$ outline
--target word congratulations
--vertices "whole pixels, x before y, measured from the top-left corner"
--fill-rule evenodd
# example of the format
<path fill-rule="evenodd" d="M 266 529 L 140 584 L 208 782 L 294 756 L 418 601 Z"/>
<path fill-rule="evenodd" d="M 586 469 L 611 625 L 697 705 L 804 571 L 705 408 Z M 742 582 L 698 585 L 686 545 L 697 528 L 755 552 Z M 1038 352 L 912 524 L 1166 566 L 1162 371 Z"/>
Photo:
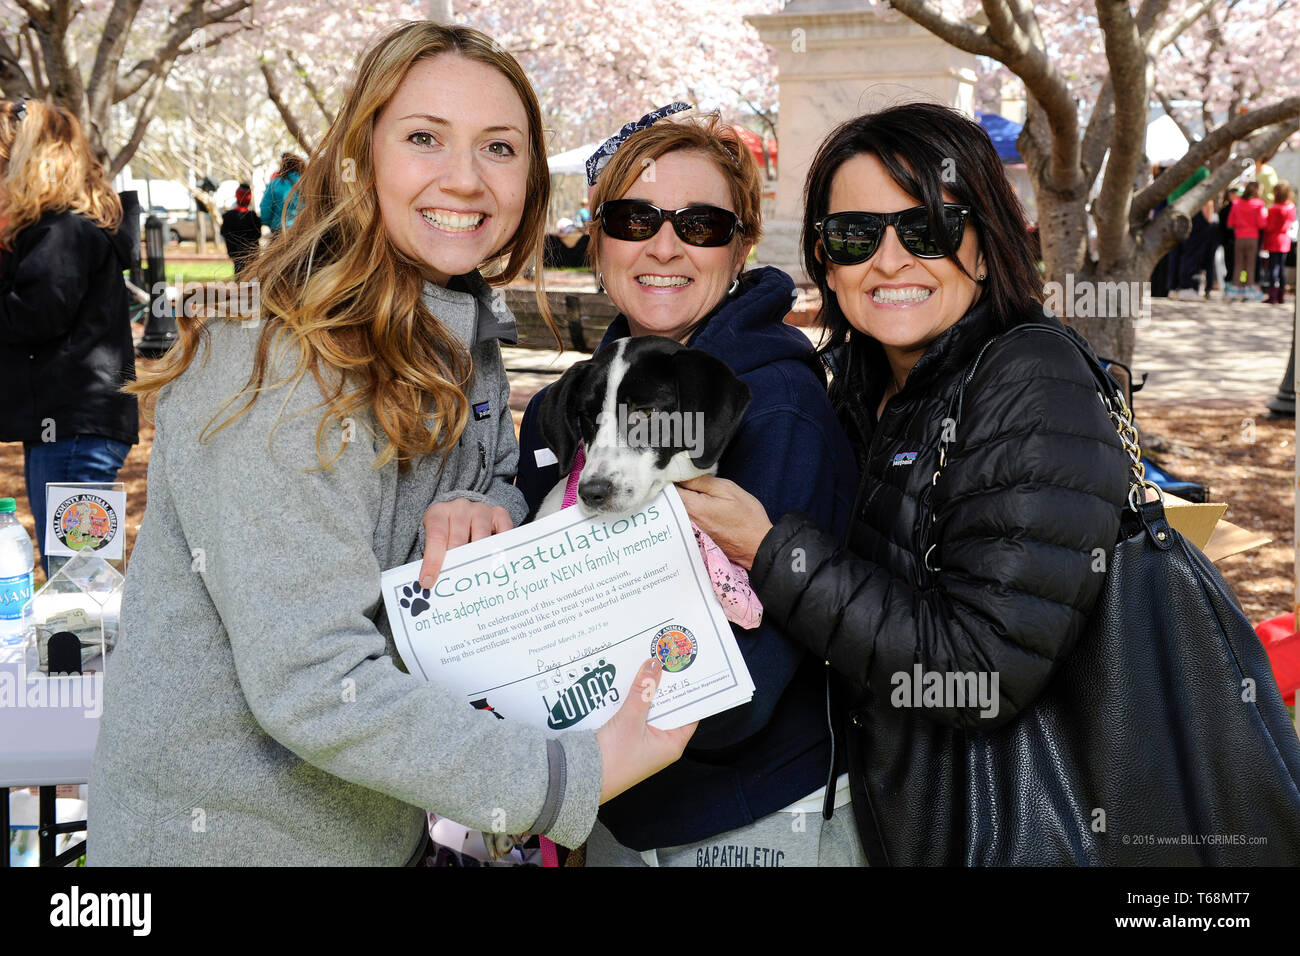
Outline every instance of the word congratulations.
<path fill-rule="evenodd" d="M 494 585 L 504 587 L 509 586 L 519 572 L 533 572 L 552 563 L 560 563 L 582 551 L 587 551 L 635 528 L 660 520 L 661 516 L 657 505 L 652 504 L 645 509 L 610 523 L 603 522 L 590 524 L 584 532 L 564 530 L 564 541 L 547 545 L 538 545 L 534 551 L 495 564 L 489 569 L 458 577 L 440 577 L 432 590 L 440 598 L 447 598 L 472 589 Z"/>

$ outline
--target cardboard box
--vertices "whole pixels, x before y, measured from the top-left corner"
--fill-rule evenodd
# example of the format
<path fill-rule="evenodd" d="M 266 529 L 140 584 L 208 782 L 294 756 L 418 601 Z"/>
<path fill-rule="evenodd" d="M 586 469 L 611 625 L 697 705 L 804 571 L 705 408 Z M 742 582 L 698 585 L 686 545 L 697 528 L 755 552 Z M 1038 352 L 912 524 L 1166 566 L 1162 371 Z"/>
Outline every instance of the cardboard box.
<path fill-rule="evenodd" d="M 1229 556 L 1259 547 L 1271 541 L 1270 537 L 1247 530 L 1221 519 L 1227 508 L 1227 503 L 1192 503 L 1171 494 L 1165 493 L 1166 515 L 1171 525 L 1215 562 Z"/>

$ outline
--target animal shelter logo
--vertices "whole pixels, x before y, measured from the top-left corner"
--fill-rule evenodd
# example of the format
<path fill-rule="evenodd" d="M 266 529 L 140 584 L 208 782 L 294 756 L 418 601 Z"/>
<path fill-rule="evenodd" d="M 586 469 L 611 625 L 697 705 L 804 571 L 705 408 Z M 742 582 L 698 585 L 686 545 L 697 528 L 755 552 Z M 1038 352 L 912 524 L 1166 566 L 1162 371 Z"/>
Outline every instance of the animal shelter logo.
<path fill-rule="evenodd" d="M 683 671 L 692 664 L 698 654 L 698 643 L 693 634 L 684 626 L 669 625 L 658 632 L 653 639 L 651 652 L 661 663 L 665 671 L 672 673 Z"/>
<path fill-rule="evenodd" d="M 549 703 L 546 694 L 542 694 L 542 701 L 548 712 L 547 725 L 550 729 L 561 730 L 574 726 L 600 707 L 617 702 L 620 695 L 614 686 L 616 667 L 601 658 L 594 669 L 584 666 L 582 675 L 570 670 L 568 676 L 576 682 L 560 693 L 553 704 Z"/>
<path fill-rule="evenodd" d="M 53 522 L 55 534 L 59 541 L 73 551 L 88 550 L 97 550 L 107 545 L 117 531 L 118 517 L 115 509 L 110 503 L 97 496 L 85 494 L 74 496 L 62 502 L 55 511 Z"/>

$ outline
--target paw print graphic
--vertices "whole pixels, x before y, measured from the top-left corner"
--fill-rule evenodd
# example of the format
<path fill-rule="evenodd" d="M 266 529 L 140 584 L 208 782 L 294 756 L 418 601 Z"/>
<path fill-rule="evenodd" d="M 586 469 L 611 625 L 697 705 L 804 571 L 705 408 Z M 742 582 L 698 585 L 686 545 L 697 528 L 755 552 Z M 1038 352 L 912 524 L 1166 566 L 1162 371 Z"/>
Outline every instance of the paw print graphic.
<path fill-rule="evenodd" d="M 427 599 L 430 593 L 429 589 L 421 588 L 418 580 L 409 585 L 402 588 L 403 597 L 398 601 L 403 608 L 408 608 L 411 616 L 416 618 L 431 606 Z"/>

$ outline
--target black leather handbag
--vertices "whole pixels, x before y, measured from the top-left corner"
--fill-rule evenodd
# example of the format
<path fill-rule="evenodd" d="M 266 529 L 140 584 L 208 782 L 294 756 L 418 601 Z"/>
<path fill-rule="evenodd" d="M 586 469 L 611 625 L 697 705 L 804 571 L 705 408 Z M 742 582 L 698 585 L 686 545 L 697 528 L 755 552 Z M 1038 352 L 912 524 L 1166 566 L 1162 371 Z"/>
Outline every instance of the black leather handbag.
<path fill-rule="evenodd" d="M 1147 502 L 1138 436 L 1124 395 L 1090 351 L 1062 329 L 1028 323 L 1004 334 L 1054 334 L 1074 342 L 1093 370 L 1102 399 L 1133 462 L 1129 499 L 1103 589 L 1085 631 L 1039 699 L 1014 721 L 991 732 L 958 734 L 952 757 L 969 792 L 953 795 L 965 818 L 954 822 L 950 835 L 966 844 L 951 855 L 973 865 L 1278 865 L 1300 863 L 1300 740 L 1282 701 L 1265 650 L 1225 582 L 1206 556 L 1168 524 L 1162 500 Z M 990 342 L 970 365 L 954 397 L 949 416 L 959 422 L 963 394 Z M 1078 821 L 1073 833 L 1060 832 L 1062 819 Z"/>

